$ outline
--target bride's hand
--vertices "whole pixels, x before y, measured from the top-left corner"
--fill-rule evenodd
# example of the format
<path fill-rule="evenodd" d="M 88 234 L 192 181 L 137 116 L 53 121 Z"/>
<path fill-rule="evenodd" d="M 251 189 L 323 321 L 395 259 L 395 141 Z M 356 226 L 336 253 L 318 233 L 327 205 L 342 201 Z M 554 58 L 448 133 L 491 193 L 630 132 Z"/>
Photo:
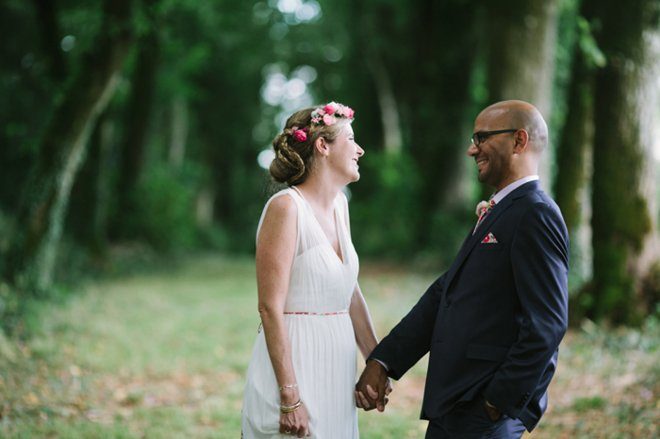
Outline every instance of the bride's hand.
<path fill-rule="evenodd" d="M 280 427 L 279 432 L 282 434 L 287 434 L 301 438 L 303 437 L 310 436 L 309 423 L 309 418 L 307 410 L 304 403 L 297 409 L 290 413 L 280 413 Z"/>

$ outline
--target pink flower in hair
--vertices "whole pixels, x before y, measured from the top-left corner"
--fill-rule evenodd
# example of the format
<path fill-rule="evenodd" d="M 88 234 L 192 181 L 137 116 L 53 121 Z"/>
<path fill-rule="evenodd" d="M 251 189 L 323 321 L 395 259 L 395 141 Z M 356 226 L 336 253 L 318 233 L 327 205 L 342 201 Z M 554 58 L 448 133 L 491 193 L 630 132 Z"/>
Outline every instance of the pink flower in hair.
<path fill-rule="evenodd" d="M 345 118 L 351 120 L 354 118 L 354 112 L 351 108 L 333 101 L 321 107 L 316 108 L 311 114 L 311 121 L 312 125 L 322 125 L 329 126 L 337 123 L 339 118 Z"/>
<path fill-rule="evenodd" d="M 303 130 L 297 129 L 293 132 L 293 136 L 295 140 L 299 142 L 303 142 L 307 140 L 307 133 Z"/>
<path fill-rule="evenodd" d="M 322 119 L 325 125 L 328 126 L 334 125 L 336 123 L 336 119 L 334 116 L 327 114 L 325 114 Z"/>

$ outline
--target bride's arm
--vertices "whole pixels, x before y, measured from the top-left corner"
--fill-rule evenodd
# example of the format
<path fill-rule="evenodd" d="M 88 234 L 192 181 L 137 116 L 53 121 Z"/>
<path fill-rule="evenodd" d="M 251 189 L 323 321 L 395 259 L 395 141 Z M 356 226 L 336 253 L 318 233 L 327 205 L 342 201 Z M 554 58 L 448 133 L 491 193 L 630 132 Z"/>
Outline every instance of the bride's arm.
<path fill-rule="evenodd" d="M 373 326 L 367 305 L 360 288 L 358 284 L 356 284 L 352 297 L 349 312 L 353 326 L 357 344 L 365 360 L 366 360 L 378 342 Z"/>
<path fill-rule="evenodd" d="M 357 344 L 363 356 L 366 360 L 378 342 L 373 326 L 368 308 L 358 283 L 356 283 L 351 300 L 349 311 L 353 326 Z M 350 225 L 348 203 L 344 194 L 342 192 L 342 198 L 345 224 L 350 237 Z"/>
<path fill-rule="evenodd" d="M 297 225 L 297 213 L 294 201 L 289 196 L 279 196 L 271 202 L 262 224 L 257 241 L 256 264 L 258 295 L 258 306 L 268 350 L 276 378 L 279 386 L 297 386 L 291 358 L 291 349 L 283 315 L 289 284 L 290 271 L 295 252 Z M 298 401 L 299 393 L 297 387 L 287 387 L 281 393 L 281 405 L 292 405 Z"/>

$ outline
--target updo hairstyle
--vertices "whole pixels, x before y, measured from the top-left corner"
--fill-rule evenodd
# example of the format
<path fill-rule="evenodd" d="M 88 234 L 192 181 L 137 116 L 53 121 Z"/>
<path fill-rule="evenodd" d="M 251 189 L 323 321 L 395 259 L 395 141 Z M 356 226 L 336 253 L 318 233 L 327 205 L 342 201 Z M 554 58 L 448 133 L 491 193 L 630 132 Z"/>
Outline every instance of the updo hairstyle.
<path fill-rule="evenodd" d="M 314 124 L 311 123 L 312 113 L 317 107 L 311 107 L 296 112 L 289 117 L 282 132 L 275 137 L 272 143 L 276 156 L 270 165 L 269 172 L 275 181 L 291 186 L 302 183 L 306 180 L 314 161 L 314 142 L 322 136 L 328 143 L 332 143 L 339 135 L 346 122 L 350 122 L 350 119 L 342 119 L 330 126 Z M 295 129 L 307 129 L 305 141 L 298 141 L 294 136 Z"/>

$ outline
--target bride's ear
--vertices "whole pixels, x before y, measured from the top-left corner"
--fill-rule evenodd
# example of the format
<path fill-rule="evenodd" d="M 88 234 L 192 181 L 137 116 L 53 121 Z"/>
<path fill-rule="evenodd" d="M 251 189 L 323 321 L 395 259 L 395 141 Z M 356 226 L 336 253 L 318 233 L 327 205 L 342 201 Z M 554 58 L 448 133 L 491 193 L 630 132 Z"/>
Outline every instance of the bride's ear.
<path fill-rule="evenodd" d="M 324 137 L 321 137 L 317 138 L 314 144 L 315 149 L 320 155 L 326 157 L 329 153 L 329 145 L 325 138 Z"/>

